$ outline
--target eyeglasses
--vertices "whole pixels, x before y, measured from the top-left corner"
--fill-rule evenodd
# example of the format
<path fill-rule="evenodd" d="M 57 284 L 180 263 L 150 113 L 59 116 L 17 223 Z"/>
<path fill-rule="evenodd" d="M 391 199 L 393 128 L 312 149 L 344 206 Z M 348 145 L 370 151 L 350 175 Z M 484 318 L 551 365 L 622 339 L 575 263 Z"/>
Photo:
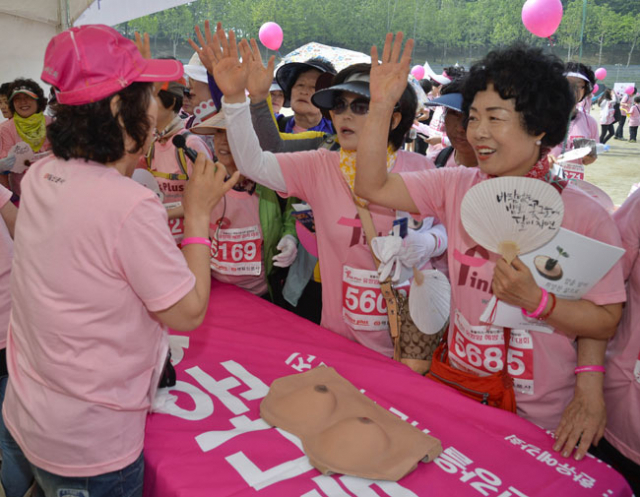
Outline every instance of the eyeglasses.
<path fill-rule="evenodd" d="M 363 99 L 358 99 L 354 100 L 349 103 L 345 100 L 341 98 L 337 98 L 334 102 L 333 108 L 331 109 L 334 113 L 338 115 L 344 113 L 349 107 L 352 113 L 356 115 L 367 115 L 369 108 L 369 100 Z"/>
<path fill-rule="evenodd" d="M 191 92 L 189 88 L 184 88 L 183 91 L 184 96 L 187 97 L 191 97 Z"/>

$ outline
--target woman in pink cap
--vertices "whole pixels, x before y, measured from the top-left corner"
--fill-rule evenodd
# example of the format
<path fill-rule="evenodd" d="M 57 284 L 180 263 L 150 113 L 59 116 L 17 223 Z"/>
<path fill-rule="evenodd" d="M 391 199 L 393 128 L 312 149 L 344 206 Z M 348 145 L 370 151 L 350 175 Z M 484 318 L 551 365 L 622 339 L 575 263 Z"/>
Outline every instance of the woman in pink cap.
<path fill-rule="evenodd" d="M 167 327 L 190 331 L 201 324 L 207 308 L 210 286 L 208 223 L 212 209 L 238 178 L 224 182 L 224 173 L 201 155 L 195 163 L 183 200 L 185 227 L 181 254 L 167 227 L 167 213 L 154 193 L 128 178 L 151 142 L 157 110 L 150 82 L 176 80 L 183 75 L 182 65 L 174 60 L 145 60 L 132 43 L 110 27 L 89 25 L 70 29 L 54 37 L 47 48 L 42 79 L 56 88 L 55 122 L 48 128 L 53 155 L 34 164 L 24 180 L 20 219 L 16 232 L 12 287 L 13 307 L 9 326 L 7 360 L 10 377 L 2 413 L 6 427 L 1 440 L 17 442 L 46 497 L 73 496 L 141 496 L 144 464 L 142 453 L 146 418 L 165 365 L 168 351 Z"/>

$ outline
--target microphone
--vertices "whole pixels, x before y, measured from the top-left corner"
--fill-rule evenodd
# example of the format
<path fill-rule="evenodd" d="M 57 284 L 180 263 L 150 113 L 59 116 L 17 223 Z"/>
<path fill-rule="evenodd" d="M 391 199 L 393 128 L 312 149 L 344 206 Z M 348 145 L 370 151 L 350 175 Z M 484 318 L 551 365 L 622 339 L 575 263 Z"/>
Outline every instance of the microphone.
<path fill-rule="evenodd" d="M 186 140 L 184 136 L 179 134 L 174 136 L 172 140 L 173 145 L 178 148 L 183 149 L 186 156 L 187 156 L 194 164 L 197 158 L 197 152 L 191 148 L 186 145 Z"/>

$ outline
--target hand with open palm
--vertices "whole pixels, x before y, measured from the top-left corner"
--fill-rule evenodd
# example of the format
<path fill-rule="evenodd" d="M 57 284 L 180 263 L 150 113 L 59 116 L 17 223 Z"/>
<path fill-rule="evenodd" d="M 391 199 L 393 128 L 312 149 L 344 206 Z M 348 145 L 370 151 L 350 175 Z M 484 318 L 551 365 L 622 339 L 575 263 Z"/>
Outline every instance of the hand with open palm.
<path fill-rule="evenodd" d="M 241 50 L 242 60 L 248 64 L 249 68 L 249 75 L 247 83 L 247 89 L 253 102 L 259 102 L 267 99 L 274 75 L 274 62 L 275 56 L 270 57 L 266 66 L 263 64 L 259 49 L 255 39 L 251 39 L 250 46 L 241 45 Z"/>
<path fill-rule="evenodd" d="M 410 38 L 402 51 L 403 32 L 398 32 L 394 38 L 393 33 L 388 33 L 385 39 L 381 62 L 378 61 L 378 53 L 376 45 L 371 48 L 371 61 L 370 86 L 371 104 L 380 103 L 393 106 L 397 103 L 407 86 L 408 77 L 414 41 Z"/>
<path fill-rule="evenodd" d="M 200 49 L 191 39 L 190 42 L 209 71 L 213 76 L 219 88 L 223 93 L 228 103 L 237 103 L 242 102 L 246 99 L 245 94 L 249 70 L 249 63 L 240 61 L 234 30 L 229 30 L 228 38 L 219 22 L 214 36 L 211 35 L 210 31 L 207 27 L 207 44 L 202 40 L 200 32 L 197 28 L 198 40 L 204 45 Z M 240 44 L 243 50 L 249 49 L 246 40 L 242 40 Z"/>

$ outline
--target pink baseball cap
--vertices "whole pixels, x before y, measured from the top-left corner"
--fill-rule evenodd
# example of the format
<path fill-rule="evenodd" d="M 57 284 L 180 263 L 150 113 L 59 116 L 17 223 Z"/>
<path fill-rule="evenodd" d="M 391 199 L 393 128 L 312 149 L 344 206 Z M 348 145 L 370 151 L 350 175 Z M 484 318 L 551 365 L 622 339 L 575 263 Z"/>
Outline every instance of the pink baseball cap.
<path fill-rule="evenodd" d="M 81 105 L 98 101 L 118 92 L 134 82 L 173 81 L 181 78 L 184 70 L 181 62 L 173 60 L 144 59 L 133 42 L 124 37 L 114 29 L 105 25 L 85 25 L 71 28 L 57 35 L 50 40 L 45 55 L 44 68 L 41 76 L 42 80 L 54 86 L 58 103 L 69 105 Z"/>

